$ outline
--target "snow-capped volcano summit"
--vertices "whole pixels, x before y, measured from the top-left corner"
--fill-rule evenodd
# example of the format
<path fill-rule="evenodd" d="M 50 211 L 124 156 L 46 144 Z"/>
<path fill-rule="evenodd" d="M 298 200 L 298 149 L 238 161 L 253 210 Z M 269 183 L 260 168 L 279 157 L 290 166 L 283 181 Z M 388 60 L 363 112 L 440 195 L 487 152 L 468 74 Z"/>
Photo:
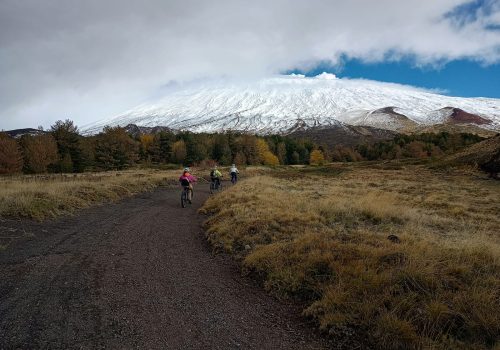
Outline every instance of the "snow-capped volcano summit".
<path fill-rule="evenodd" d="M 299 127 L 303 128 L 344 124 L 373 126 L 379 128 L 393 130 L 405 130 L 414 126 L 448 123 L 473 124 L 486 128 L 496 130 L 500 129 L 500 99 L 476 98 L 460 98 L 441 95 L 430 91 L 403 85 L 356 79 L 342 79 L 328 73 L 323 73 L 315 77 L 306 77 L 302 75 L 284 75 L 248 82 L 238 82 L 227 79 L 182 85 L 170 89 L 162 99 L 142 105 L 117 116 L 82 128 L 89 133 L 99 132 L 106 125 L 114 126 L 132 124 L 151 127 L 160 125 L 175 129 L 199 132 L 217 132 L 227 130 L 234 130 L 261 133 L 287 133 Z"/>

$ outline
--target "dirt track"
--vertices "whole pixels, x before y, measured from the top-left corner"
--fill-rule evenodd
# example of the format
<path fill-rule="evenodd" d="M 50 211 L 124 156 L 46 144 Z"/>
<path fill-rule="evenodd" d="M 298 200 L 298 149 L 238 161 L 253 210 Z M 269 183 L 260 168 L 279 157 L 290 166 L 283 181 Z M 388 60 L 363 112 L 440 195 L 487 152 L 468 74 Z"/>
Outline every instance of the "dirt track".
<path fill-rule="evenodd" d="M 201 225 L 203 219 L 195 211 L 208 195 L 201 185 L 197 192 L 193 206 L 185 209 L 180 208 L 178 189 L 160 189 L 128 199 L 116 204 L 85 210 L 77 215 L 42 224 L 24 221 L 0 223 L 4 230 L 11 228 L 22 229 L 31 237 L 16 241 L 0 254 L 0 349 L 68 348 L 213 349 L 320 349 L 330 346 L 326 341 L 312 332 L 299 316 L 297 310 L 274 300 L 239 274 L 235 264 L 226 257 L 213 255 L 203 236 Z"/>

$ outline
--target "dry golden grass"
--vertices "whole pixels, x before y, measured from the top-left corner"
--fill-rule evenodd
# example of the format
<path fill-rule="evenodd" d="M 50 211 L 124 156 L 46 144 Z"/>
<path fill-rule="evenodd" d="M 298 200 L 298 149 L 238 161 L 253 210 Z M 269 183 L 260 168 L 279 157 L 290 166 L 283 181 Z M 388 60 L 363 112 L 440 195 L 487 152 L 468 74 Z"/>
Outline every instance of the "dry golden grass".
<path fill-rule="evenodd" d="M 179 171 L 162 171 L 146 169 L 142 170 L 136 170 L 96 173 L 89 173 L 74 175 L 54 175 L 32 176 L 0 177 L 0 217 L 9 217 L 14 218 L 25 217 L 39 220 L 72 213 L 76 210 L 107 202 L 115 201 L 127 196 L 152 189 L 166 180 L 174 180 L 179 175 Z"/>
<path fill-rule="evenodd" d="M 352 348 L 370 345 L 382 349 L 439 348 L 490 348 L 498 346 L 500 328 L 500 184 L 463 172 L 439 172 L 416 165 L 384 170 L 360 165 L 319 168 L 289 169 L 250 178 L 208 200 L 202 211 L 211 215 L 207 222 L 208 238 L 213 244 L 241 258 L 244 270 L 262 279 L 265 288 L 279 297 L 295 298 L 307 302 L 305 314 L 317 320 L 319 326 Z M 397 235 L 400 244 L 386 238 L 390 235 Z"/>

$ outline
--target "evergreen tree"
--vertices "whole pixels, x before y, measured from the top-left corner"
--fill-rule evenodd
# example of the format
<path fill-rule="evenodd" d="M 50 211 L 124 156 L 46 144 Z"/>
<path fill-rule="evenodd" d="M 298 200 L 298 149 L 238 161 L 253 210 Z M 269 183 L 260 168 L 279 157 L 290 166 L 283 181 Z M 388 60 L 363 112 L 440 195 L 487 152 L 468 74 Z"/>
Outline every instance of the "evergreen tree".
<path fill-rule="evenodd" d="M 160 134 L 156 135 L 156 141 L 158 145 L 159 149 L 158 153 L 159 157 L 158 161 L 166 163 L 171 162 L 172 154 L 172 145 L 175 140 L 175 135 L 171 134 L 173 133 L 162 132 Z"/>
<path fill-rule="evenodd" d="M 219 164 L 226 165 L 230 164 L 232 160 L 232 154 L 227 135 L 221 134 L 216 134 L 215 137 L 212 150 L 212 158 L 218 162 Z"/>
<path fill-rule="evenodd" d="M 96 158 L 95 156 L 96 165 L 101 168 L 107 170 L 123 169 L 135 163 L 138 159 L 139 147 L 137 141 L 131 138 L 123 128 L 119 127 L 105 127 L 102 133 L 97 137 L 96 148 Z"/>
<path fill-rule="evenodd" d="M 80 136 L 78 133 L 78 129 L 71 120 L 68 119 L 64 121 L 58 120 L 51 128 L 51 133 L 56 141 L 59 155 L 61 160 L 69 154 L 73 168 L 71 170 L 67 167 L 69 163 L 67 159 L 64 167 L 67 172 L 83 172 L 87 164 L 85 158 L 84 160 L 82 149 L 80 143 Z M 59 171 L 63 171 L 61 162 L 59 163 Z"/>

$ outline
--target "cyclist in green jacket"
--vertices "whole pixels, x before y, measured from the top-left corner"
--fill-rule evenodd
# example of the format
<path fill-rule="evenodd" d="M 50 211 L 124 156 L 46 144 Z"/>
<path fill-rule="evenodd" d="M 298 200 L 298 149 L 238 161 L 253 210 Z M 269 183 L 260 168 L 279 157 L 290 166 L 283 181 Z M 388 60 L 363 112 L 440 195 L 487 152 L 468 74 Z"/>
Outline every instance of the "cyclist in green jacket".
<path fill-rule="evenodd" d="M 212 182 L 214 183 L 216 187 L 214 188 L 219 188 L 220 186 L 220 182 L 222 177 L 222 173 L 218 170 L 217 166 L 215 165 L 212 169 L 210 173 L 210 177 Z"/>

